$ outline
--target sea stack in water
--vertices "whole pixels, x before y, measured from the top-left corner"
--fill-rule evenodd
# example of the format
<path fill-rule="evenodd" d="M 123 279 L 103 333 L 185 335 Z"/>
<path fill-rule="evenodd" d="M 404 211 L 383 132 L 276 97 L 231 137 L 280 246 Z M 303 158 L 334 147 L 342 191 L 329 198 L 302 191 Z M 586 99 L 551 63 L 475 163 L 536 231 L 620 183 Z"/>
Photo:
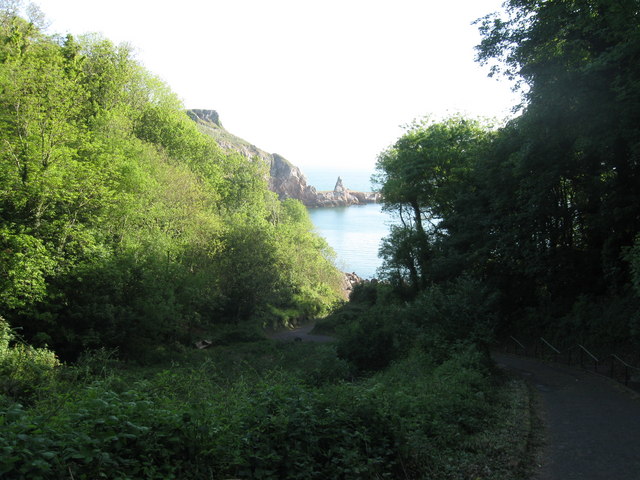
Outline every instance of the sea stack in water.
<path fill-rule="evenodd" d="M 326 207 L 347 206 L 371 203 L 376 203 L 379 199 L 379 194 L 367 192 L 359 192 L 351 191 L 344 186 L 342 178 L 338 176 L 333 192 L 317 192 L 316 197 L 312 202 L 307 203 L 302 202 L 311 207 Z"/>

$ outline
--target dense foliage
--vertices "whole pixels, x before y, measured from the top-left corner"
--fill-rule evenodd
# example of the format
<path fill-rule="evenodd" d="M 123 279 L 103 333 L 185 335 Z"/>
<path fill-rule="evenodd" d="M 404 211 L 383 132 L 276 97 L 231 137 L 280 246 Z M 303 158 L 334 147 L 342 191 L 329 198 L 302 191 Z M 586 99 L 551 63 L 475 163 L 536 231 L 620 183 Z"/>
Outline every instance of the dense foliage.
<path fill-rule="evenodd" d="M 588 339 L 597 344 L 640 345 L 638 282 L 638 244 L 635 240 L 640 230 L 639 87 L 640 71 L 637 60 L 640 26 L 638 1 L 600 0 L 544 1 L 538 0 L 509 0 L 504 15 L 490 15 L 479 21 L 484 40 L 478 47 L 478 60 L 492 65 L 492 73 L 502 73 L 519 81 L 523 91 L 522 113 L 498 130 L 461 116 L 414 125 L 378 160 L 378 176 L 386 207 L 401 212 L 403 226 L 395 228 L 381 250 L 385 263 L 381 273 L 409 297 L 436 284 L 445 285 L 467 276 L 482 284 L 494 300 L 500 334 L 548 333 L 562 340 Z"/>
<path fill-rule="evenodd" d="M 481 354 L 469 345 L 433 355 L 421 349 L 412 350 L 384 371 L 354 381 L 357 372 L 350 363 L 337 357 L 334 345 L 290 343 L 276 344 L 264 340 L 191 352 L 175 357 L 170 367 L 157 366 L 134 370 L 124 369 L 103 350 L 84 357 L 73 366 L 58 366 L 55 376 L 40 379 L 22 400 L 30 403 L 29 407 L 0 396 L 0 475 L 17 479 L 79 478 L 218 479 L 238 478 L 283 479 L 341 478 L 346 479 L 395 478 L 487 479 L 498 480 L 520 478 L 520 469 L 513 466 L 526 454 L 515 427 L 528 419 L 527 392 L 520 384 L 508 381 L 496 383 Z"/>
<path fill-rule="evenodd" d="M 0 13 L 0 314 L 26 338 L 40 345 L 48 344 L 68 359 L 89 348 L 118 347 L 123 356 L 138 356 L 189 339 L 191 332 L 215 329 L 218 325 L 252 318 L 274 323 L 322 313 L 338 298 L 339 276 L 326 243 L 314 234 L 304 206 L 294 201 L 280 202 L 266 187 L 267 166 L 258 161 L 250 162 L 238 155 L 223 153 L 213 140 L 199 132 L 172 91 L 137 64 L 129 48 L 92 35 L 80 38 L 49 36 L 5 5 Z"/>
<path fill-rule="evenodd" d="M 356 286 L 349 303 L 334 311 L 320 326 L 339 338 L 334 345 L 274 344 L 256 336 L 242 320 L 273 324 L 325 312 L 333 301 L 338 278 L 325 243 L 314 235 L 304 207 L 295 201 L 280 202 L 267 190 L 265 165 L 224 153 L 187 118 L 174 94 L 133 60 L 130 50 L 97 37 L 49 37 L 5 7 L 0 28 L 0 274 L 0 321 L 0 474 L 12 478 L 383 478 L 519 478 L 531 434 L 523 425 L 529 417 L 528 395 L 520 383 L 499 381 L 487 354 L 495 334 L 541 333 L 621 348 L 640 346 L 640 249 L 639 10 L 638 0 L 507 0 L 505 15 L 482 18 L 478 59 L 521 83 L 524 95 L 520 115 L 501 127 L 459 116 L 413 123 L 396 143 L 379 155 L 377 177 L 387 210 L 398 212 L 399 221 L 382 246 L 381 282 Z M 142 368 L 112 359 L 113 346 L 123 358 L 174 348 L 170 367 L 158 363 Z M 219 346 L 203 351 L 179 349 L 179 341 L 206 330 Z M 62 364 L 45 343 L 67 359 L 95 346 L 74 364 Z M 17 333 L 34 342 L 27 346 Z"/>

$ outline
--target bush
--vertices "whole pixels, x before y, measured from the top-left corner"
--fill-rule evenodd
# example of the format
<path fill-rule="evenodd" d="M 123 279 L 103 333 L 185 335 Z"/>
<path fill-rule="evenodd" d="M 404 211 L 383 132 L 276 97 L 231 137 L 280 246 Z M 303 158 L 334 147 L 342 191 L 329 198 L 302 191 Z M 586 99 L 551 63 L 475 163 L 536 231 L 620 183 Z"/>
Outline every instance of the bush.
<path fill-rule="evenodd" d="M 216 398 L 211 397 L 190 405 L 170 402 L 166 405 L 148 393 L 150 384 L 137 384 L 133 390 L 117 394 L 98 383 L 78 393 L 74 399 L 62 405 L 55 415 L 37 415 L 15 404 L 0 410 L 1 433 L 0 438 L 0 475 L 16 479 L 65 478 L 70 475 L 78 479 L 98 478 L 107 471 L 110 478 L 225 478 L 234 477 L 260 479 L 371 478 L 396 471 L 393 433 L 389 420 L 382 415 L 373 398 L 364 391 L 358 392 L 346 385 L 321 391 L 300 385 L 294 377 L 274 373 L 254 386 L 241 380 Z"/>
<path fill-rule="evenodd" d="M 313 331 L 314 333 L 323 334 L 334 335 L 343 327 L 348 325 L 357 320 L 362 313 L 368 310 L 369 307 L 362 305 L 349 302 L 342 305 L 333 312 L 327 316 L 317 320 Z"/>
<path fill-rule="evenodd" d="M 334 387 L 324 391 L 313 390 L 285 381 L 279 380 L 274 383 L 263 384 L 250 400 L 251 408 L 244 411 L 245 430 L 237 447 L 241 447 L 240 463 L 236 468 L 236 475 L 242 478 L 269 479 L 356 478 L 374 478 L 395 472 L 397 464 L 393 447 L 393 434 L 388 419 L 384 418 L 371 398 L 365 395 L 354 395 L 354 389 L 347 386 Z"/>
<path fill-rule="evenodd" d="M 291 342 L 281 344 L 277 347 L 281 355 L 278 363 L 286 366 L 287 370 L 299 378 L 300 382 L 310 386 L 320 386 L 353 379 L 356 373 L 353 365 L 337 356 L 335 343 L 308 343 Z"/>
<path fill-rule="evenodd" d="M 0 450 L 4 451 L 0 464 L 0 474 L 17 479 L 72 478 L 102 478 L 105 472 L 109 472 L 109 478 L 176 478 L 180 476 L 180 468 L 184 466 L 183 462 L 175 462 L 171 457 L 188 458 L 192 444 L 180 432 L 183 426 L 183 419 L 174 412 L 159 408 L 139 392 L 130 391 L 119 395 L 95 386 L 84 391 L 81 397 L 65 405 L 66 409 L 54 416 L 33 415 L 15 404 L 0 413 L 4 431 L 0 438 Z"/>
<path fill-rule="evenodd" d="M 561 345 L 569 342 L 589 345 L 590 349 L 594 346 L 602 352 L 611 353 L 621 353 L 637 351 L 640 346 L 640 298 L 629 290 L 620 294 L 597 297 L 580 296 L 574 303 L 570 312 L 560 319 L 556 319 L 549 332 L 545 336 L 555 343 Z"/>
<path fill-rule="evenodd" d="M 85 385 L 77 384 L 50 403 L 42 402 L 27 410 L 12 402 L 0 402 L 0 476 L 19 479 L 65 478 L 90 479 L 107 472 L 110 478 L 190 479 L 203 478 L 305 479 L 339 478 L 348 479 L 390 478 L 478 478 L 477 462 L 486 461 L 481 450 L 484 444 L 473 441 L 476 435 L 486 435 L 495 418 L 493 388 L 481 354 L 474 347 L 462 346 L 448 349 L 449 356 L 439 363 L 427 352 L 414 348 L 404 359 L 393 361 L 387 369 L 357 383 L 339 382 L 346 363 L 336 358 L 331 345 L 286 345 L 263 343 L 236 347 L 255 357 L 251 363 L 236 356 L 225 365 L 207 351 L 197 352 L 200 362 L 191 366 L 173 364 L 170 370 L 154 371 L 147 368 L 128 380 L 114 372 L 107 378 Z M 272 356 L 269 370 L 258 370 L 255 365 Z M 312 376 L 333 375 L 334 384 Z M 213 347 L 226 353 L 234 352 L 231 347 Z M 124 389 L 113 391 L 115 383 Z"/>
<path fill-rule="evenodd" d="M 397 306 L 389 307 L 374 307 L 361 313 L 357 319 L 339 330 L 339 340 L 337 350 L 339 356 L 349 361 L 362 371 L 378 371 L 388 366 L 391 361 L 405 356 L 411 348 L 417 332 L 415 324 L 407 320 L 405 308 Z"/>
<path fill-rule="evenodd" d="M 0 393 L 22 401 L 27 400 L 36 390 L 52 380 L 60 363 L 55 354 L 46 348 L 35 348 L 22 343 L 12 343 L 15 339 L 15 335 L 7 322 L 0 316 Z"/>
<path fill-rule="evenodd" d="M 486 350 L 492 341 L 493 331 L 496 321 L 493 307 L 495 302 L 495 297 L 478 281 L 469 277 L 462 277 L 446 285 L 435 285 L 421 293 L 415 301 L 407 309 L 407 315 L 414 319 L 417 324 L 430 335 L 435 335 L 443 342 L 450 344 L 460 342 L 473 343 Z"/>
<path fill-rule="evenodd" d="M 378 294 L 378 290 L 377 283 L 367 282 L 362 282 L 355 285 L 349 296 L 350 302 L 355 303 L 362 303 L 371 306 L 375 304 L 377 300 Z"/>
<path fill-rule="evenodd" d="M 451 470 L 461 470 L 465 455 L 470 447 L 466 444 L 472 436 L 485 430 L 493 422 L 491 397 L 493 393 L 489 373 L 483 366 L 483 356 L 474 347 L 464 347 L 450 353 L 449 359 L 437 366 L 428 353 L 415 349 L 406 359 L 394 363 L 387 369 L 368 380 L 369 387 L 376 389 L 380 404 L 385 406 L 392 418 L 401 455 L 409 478 L 473 478 L 465 475 L 456 475 Z"/>
<path fill-rule="evenodd" d="M 461 278 L 447 285 L 435 285 L 424 291 L 411 303 L 392 301 L 388 298 L 380 304 L 371 305 L 372 291 L 378 296 L 384 293 L 384 285 L 366 285 L 357 290 L 358 301 L 352 301 L 321 323 L 323 330 L 333 329 L 339 333 L 338 356 L 351 362 L 361 371 L 376 371 L 385 368 L 391 361 L 404 358 L 411 349 L 417 346 L 427 350 L 442 361 L 448 357 L 453 346 L 460 343 L 477 345 L 484 353 L 487 361 L 495 318 L 492 312 L 493 297 L 476 281 L 470 278 Z"/>

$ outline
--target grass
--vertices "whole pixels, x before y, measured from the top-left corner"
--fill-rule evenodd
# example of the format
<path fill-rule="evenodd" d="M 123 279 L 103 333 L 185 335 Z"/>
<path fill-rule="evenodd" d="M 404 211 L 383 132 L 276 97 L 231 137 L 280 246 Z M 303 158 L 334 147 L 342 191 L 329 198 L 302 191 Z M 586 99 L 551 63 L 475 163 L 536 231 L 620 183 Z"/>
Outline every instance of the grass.
<path fill-rule="evenodd" d="M 532 404 L 532 394 L 525 382 L 517 378 L 504 378 L 497 403 L 494 408 L 494 416 L 495 422 L 490 429 L 471 440 L 476 444 L 476 449 L 484 459 L 483 466 L 484 475 L 477 478 L 498 479 L 529 479 L 534 457 L 537 450 L 537 436 L 539 432 L 536 418 Z"/>

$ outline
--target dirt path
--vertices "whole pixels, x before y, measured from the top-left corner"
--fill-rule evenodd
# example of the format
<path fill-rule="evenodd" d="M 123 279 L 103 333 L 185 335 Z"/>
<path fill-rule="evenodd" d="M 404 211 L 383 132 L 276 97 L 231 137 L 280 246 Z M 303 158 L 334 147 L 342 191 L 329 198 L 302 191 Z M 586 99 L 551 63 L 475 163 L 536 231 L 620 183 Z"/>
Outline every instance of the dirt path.
<path fill-rule="evenodd" d="M 493 354 L 498 365 L 521 375 L 531 383 L 540 397 L 542 419 L 546 430 L 545 446 L 534 479 L 539 480 L 640 480 L 640 397 L 609 379 L 578 369 L 555 364 L 548 364 L 533 359 L 501 354 Z"/>
<path fill-rule="evenodd" d="M 315 326 L 315 322 L 309 322 L 293 329 L 289 329 L 275 332 L 268 333 L 267 337 L 274 340 L 285 341 L 297 341 L 308 342 L 325 343 L 335 341 L 335 338 L 330 336 L 324 335 L 312 334 L 310 333 Z"/>

